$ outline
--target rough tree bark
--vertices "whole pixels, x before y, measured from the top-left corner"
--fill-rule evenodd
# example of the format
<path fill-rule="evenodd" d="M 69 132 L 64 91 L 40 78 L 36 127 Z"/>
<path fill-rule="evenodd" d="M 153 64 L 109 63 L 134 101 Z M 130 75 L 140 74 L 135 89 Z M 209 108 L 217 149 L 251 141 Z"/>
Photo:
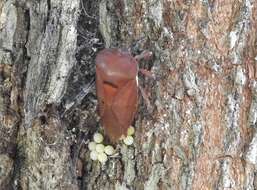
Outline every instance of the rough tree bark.
<path fill-rule="evenodd" d="M 209 0 L 204 1 L 166 0 L 1 0 L 0 5 L 0 189 L 20 189 L 25 190 L 50 189 L 115 189 L 119 190 L 134 189 L 138 190 L 173 189 L 238 189 L 257 190 L 257 31 L 257 0 Z M 140 67 L 151 70 L 156 80 L 140 77 L 140 82 L 145 88 L 149 96 L 153 109 L 148 110 L 141 99 L 138 113 L 135 122 L 136 132 L 134 145 L 130 147 L 120 144 L 115 145 L 119 153 L 117 157 L 112 158 L 104 165 L 90 160 L 86 142 L 92 138 L 92 134 L 100 127 L 96 109 L 96 100 L 94 84 L 94 59 L 96 52 L 105 47 L 130 48 L 134 55 L 146 49 L 154 52 L 154 58 L 149 62 L 141 62 Z"/>

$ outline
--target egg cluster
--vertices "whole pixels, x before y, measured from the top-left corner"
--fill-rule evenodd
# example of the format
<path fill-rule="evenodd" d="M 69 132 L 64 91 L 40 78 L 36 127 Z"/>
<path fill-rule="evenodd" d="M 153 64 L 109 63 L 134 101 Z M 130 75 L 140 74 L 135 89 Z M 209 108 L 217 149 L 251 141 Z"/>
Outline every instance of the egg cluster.
<path fill-rule="evenodd" d="M 101 163 L 105 163 L 107 160 L 108 159 L 107 156 L 110 156 L 114 154 L 114 148 L 110 145 L 105 146 L 105 145 L 102 144 L 103 140 L 103 135 L 99 133 L 95 133 L 93 137 L 93 140 L 95 141 L 91 141 L 88 145 L 88 147 L 91 152 L 90 153 L 90 158 L 93 160 L 97 160 L 101 162 Z"/>
<path fill-rule="evenodd" d="M 113 147 L 110 145 L 105 145 L 102 143 L 104 139 L 102 134 L 100 133 L 95 133 L 93 137 L 93 141 L 89 142 L 88 147 L 90 151 L 90 157 L 91 159 L 96 161 L 97 160 L 102 163 L 104 163 L 108 160 L 108 156 L 112 156 L 114 153 L 115 152 Z M 122 136 L 121 139 L 122 141 L 123 139 L 124 144 L 128 145 L 132 145 L 134 141 L 134 138 L 131 136 L 133 135 L 135 131 L 134 127 L 130 126 L 132 127 L 129 127 L 127 133 L 127 137 Z"/>

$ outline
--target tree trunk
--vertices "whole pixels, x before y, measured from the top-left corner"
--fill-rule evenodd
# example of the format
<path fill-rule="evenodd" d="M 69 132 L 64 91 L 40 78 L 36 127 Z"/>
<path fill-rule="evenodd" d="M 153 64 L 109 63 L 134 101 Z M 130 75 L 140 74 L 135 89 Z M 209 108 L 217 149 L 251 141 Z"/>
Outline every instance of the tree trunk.
<path fill-rule="evenodd" d="M 257 4 L 255 0 L 200 1 L 134 0 L 2 0 L 0 6 L 0 189 L 45 190 L 115 189 L 120 190 L 133 189 L 137 190 L 218 189 L 252 190 L 257 189 L 257 22 Z M 156 79 L 139 76 L 139 82 L 145 89 L 152 106 L 148 108 L 141 97 L 137 115 L 134 124 L 136 129 L 134 145 L 129 146 L 119 143 L 114 144 L 118 155 L 111 158 L 104 164 L 90 160 L 87 144 L 92 138 L 95 131 L 102 130 L 100 125 L 96 107 L 94 58 L 97 52 L 105 47 L 129 48 L 134 55 L 146 50 L 152 50 L 153 60 L 140 62 L 140 67 L 151 71 Z"/>

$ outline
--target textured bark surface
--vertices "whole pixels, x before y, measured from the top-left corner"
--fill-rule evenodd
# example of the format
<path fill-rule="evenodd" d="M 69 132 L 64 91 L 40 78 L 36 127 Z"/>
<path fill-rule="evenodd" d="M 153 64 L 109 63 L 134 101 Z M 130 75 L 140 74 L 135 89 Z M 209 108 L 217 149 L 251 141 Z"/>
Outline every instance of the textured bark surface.
<path fill-rule="evenodd" d="M 257 21 L 257 4 L 256 0 L 196 1 L 140 0 L 4 0 L 0 2 L 0 189 L 20 189 L 24 190 L 51 189 L 114 189 L 121 190 L 134 189 L 139 190 L 176 189 L 215 189 L 252 190 L 257 189 Z M 151 70 L 156 80 L 139 76 L 139 81 L 149 96 L 153 108 L 149 109 L 140 97 L 139 111 L 135 120 L 135 144 L 128 147 L 121 143 L 115 145 L 118 154 L 104 165 L 90 160 L 87 142 L 92 139 L 92 134 L 101 128 L 96 110 L 96 100 L 94 82 L 94 59 L 97 52 L 104 47 L 112 47 L 129 48 L 135 55 L 146 49 L 152 51 L 155 57 L 150 61 L 140 63 L 140 67 Z"/>

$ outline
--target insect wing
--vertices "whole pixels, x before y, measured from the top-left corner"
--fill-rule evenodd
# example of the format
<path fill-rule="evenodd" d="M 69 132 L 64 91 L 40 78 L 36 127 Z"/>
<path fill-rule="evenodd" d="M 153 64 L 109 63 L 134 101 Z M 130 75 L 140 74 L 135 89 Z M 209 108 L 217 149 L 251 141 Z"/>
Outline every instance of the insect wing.
<path fill-rule="evenodd" d="M 121 89 L 120 88 L 113 102 L 112 110 L 122 128 L 122 134 L 126 135 L 128 127 L 131 125 L 134 119 L 135 114 L 137 110 L 137 106 L 138 90 L 136 79 L 128 81 Z"/>

